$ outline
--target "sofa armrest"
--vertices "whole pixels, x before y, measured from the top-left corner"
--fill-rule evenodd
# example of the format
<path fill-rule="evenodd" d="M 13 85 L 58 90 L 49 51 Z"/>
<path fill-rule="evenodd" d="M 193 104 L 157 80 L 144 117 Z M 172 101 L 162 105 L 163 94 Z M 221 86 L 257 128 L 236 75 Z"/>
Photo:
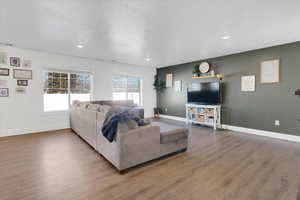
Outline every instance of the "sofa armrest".
<path fill-rule="evenodd" d="M 137 144 L 137 140 L 140 144 L 140 142 L 156 141 L 160 141 L 160 127 L 158 126 L 146 125 L 148 126 L 144 126 L 128 131 L 129 132 L 119 133 L 117 135 L 117 142 L 121 145 L 133 145 Z"/>
<path fill-rule="evenodd" d="M 88 143 L 94 148 L 96 149 L 96 128 L 97 130 L 96 121 L 96 114 L 98 114 L 94 111 L 83 109 L 71 109 L 70 114 L 70 127 L 80 136 Z"/>
<path fill-rule="evenodd" d="M 117 140 L 120 150 L 120 170 L 125 169 L 147 161 L 151 160 L 159 155 L 160 151 L 160 127 L 156 126 L 148 125 L 149 126 L 140 127 L 136 129 L 131 130 L 125 133 L 118 133 Z"/>

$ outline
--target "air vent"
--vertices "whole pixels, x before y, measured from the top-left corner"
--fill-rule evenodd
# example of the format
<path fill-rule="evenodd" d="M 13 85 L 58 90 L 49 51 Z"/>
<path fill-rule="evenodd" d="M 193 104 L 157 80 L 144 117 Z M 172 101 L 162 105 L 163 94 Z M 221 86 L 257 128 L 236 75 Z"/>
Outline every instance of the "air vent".
<path fill-rule="evenodd" d="M 0 42 L 0 45 L 8 46 L 12 47 L 14 45 L 11 43 L 6 43 Z"/>

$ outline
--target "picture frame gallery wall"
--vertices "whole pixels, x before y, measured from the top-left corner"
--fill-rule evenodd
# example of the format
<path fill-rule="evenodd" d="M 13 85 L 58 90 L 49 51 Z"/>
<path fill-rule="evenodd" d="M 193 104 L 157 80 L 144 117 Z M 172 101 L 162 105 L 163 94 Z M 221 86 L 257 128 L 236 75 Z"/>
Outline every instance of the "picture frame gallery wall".
<path fill-rule="evenodd" d="M 26 89 L 29 85 L 29 81 L 33 79 L 33 72 L 31 68 L 31 64 L 32 64 L 31 60 L 27 59 L 23 59 L 20 57 L 14 56 L 8 57 L 8 53 L 6 52 L 0 52 L 0 97 L 9 97 L 10 93 L 10 90 L 13 91 L 17 94 L 25 94 L 27 90 Z M 15 85 L 16 87 L 12 90 L 11 89 L 8 84 L 12 79 L 16 79 L 16 83 Z"/>

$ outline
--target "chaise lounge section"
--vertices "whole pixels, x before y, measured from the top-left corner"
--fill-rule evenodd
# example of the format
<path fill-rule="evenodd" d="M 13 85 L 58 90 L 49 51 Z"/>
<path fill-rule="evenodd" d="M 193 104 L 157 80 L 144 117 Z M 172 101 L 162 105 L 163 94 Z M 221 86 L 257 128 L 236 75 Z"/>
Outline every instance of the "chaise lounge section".
<path fill-rule="evenodd" d="M 135 108 L 140 116 L 143 115 L 143 109 L 139 109 L 130 101 L 125 102 L 101 101 L 96 102 L 74 102 L 71 109 L 70 116 L 70 120 L 71 128 L 81 137 L 120 171 L 124 170 L 155 159 L 177 152 L 185 151 L 188 146 L 188 129 L 175 126 L 159 122 L 153 122 L 149 125 L 140 127 L 130 130 L 127 132 L 123 132 L 119 129 L 115 139 L 111 144 L 102 134 L 101 130 L 107 113 L 113 106 L 123 106 Z"/>

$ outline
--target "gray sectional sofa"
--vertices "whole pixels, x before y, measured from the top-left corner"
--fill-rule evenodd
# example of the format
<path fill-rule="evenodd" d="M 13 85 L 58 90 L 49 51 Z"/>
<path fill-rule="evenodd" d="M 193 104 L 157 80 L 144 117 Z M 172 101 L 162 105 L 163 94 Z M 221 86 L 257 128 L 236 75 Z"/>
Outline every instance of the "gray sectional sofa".
<path fill-rule="evenodd" d="M 121 132 L 119 129 L 115 140 L 111 143 L 103 136 L 101 130 L 107 113 L 112 107 L 117 106 L 136 107 L 131 101 L 96 101 L 94 102 L 74 102 L 71 108 L 70 115 L 70 120 L 71 128 L 81 137 L 120 171 L 127 169 L 132 167 L 158 158 L 172 153 L 186 150 L 188 145 L 188 131 L 187 129 L 158 122 L 154 122 L 149 125 L 136 128 L 127 132 Z M 143 116 L 143 109 L 139 109 L 140 116 Z"/>

